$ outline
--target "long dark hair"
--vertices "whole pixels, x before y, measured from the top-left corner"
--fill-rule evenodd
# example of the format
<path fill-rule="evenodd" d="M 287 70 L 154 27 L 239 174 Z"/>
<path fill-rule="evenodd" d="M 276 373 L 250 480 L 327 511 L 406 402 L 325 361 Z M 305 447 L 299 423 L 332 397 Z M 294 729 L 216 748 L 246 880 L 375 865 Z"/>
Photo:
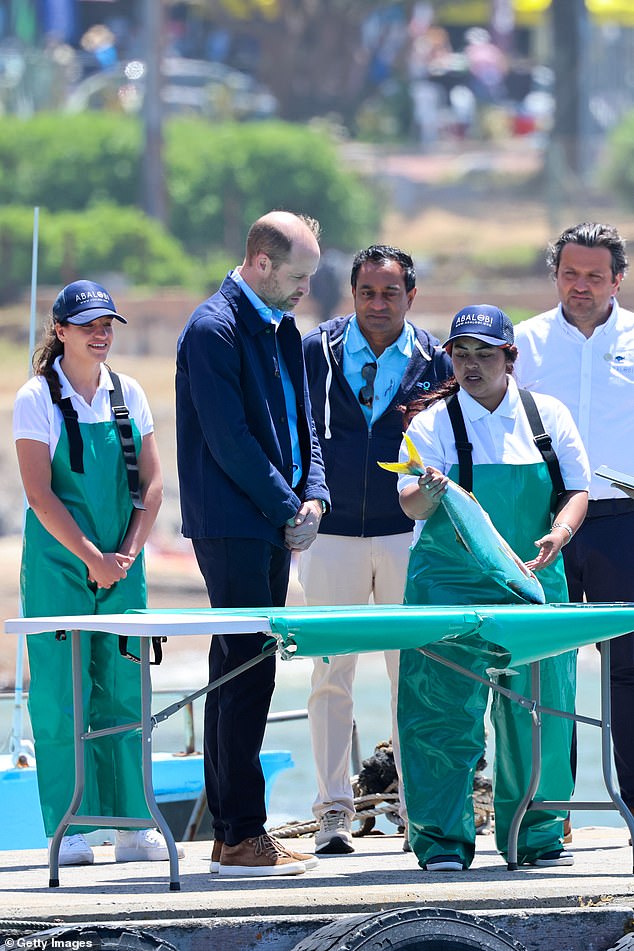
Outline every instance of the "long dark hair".
<path fill-rule="evenodd" d="M 51 316 L 46 327 L 41 344 L 34 352 L 32 362 L 34 373 L 43 376 L 48 382 L 53 402 L 58 403 L 61 398 L 61 384 L 53 365 L 56 358 L 64 353 L 64 344 L 58 337 L 56 331 L 56 320 Z"/>
<path fill-rule="evenodd" d="M 420 412 L 428 408 L 441 400 L 446 399 L 459 391 L 460 387 L 455 375 L 438 384 L 434 389 L 424 396 L 416 398 L 403 406 L 397 407 L 402 413 L 403 419 L 403 428 L 407 429 L 415 416 Z M 512 376 L 513 366 L 518 356 L 518 348 L 514 345 L 504 347 L 506 359 L 506 372 Z M 452 344 L 448 344 L 445 348 L 451 356 Z"/>

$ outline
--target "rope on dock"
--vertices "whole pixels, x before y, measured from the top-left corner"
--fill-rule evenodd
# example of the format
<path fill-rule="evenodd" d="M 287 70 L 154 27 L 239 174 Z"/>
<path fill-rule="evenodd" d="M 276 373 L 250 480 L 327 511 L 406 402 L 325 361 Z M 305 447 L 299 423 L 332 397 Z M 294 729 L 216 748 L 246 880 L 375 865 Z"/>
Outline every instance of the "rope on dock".
<path fill-rule="evenodd" d="M 354 797 L 355 815 L 352 821 L 365 824 L 366 820 L 381 815 L 396 816 L 396 821 L 400 822 L 398 816 L 399 798 L 398 793 L 377 793 Z M 312 835 L 319 830 L 319 821 L 314 819 L 303 821 L 292 821 L 268 830 L 273 835 L 280 838 L 292 838 Z M 352 833 L 356 837 L 367 834 L 361 830 Z"/>
<path fill-rule="evenodd" d="M 363 837 L 374 829 L 376 816 L 383 815 L 397 826 L 401 832 L 405 830 L 400 814 L 400 802 L 398 790 L 398 780 L 391 741 L 381 741 L 376 745 L 373 755 L 364 761 L 358 774 L 351 777 L 355 815 L 351 821 L 360 823 L 360 827 L 352 833 L 354 837 Z M 475 771 L 473 790 L 473 801 L 476 832 L 480 834 L 491 832 L 493 827 L 493 800 L 491 780 L 482 774 L 486 764 L 482 756 Z M 278 838 L 291 838 L 314 835 L 319 829 L 319 820 L 313 819 L 303 821 L 291 821 L 268 830 Z"/>
<path fill-rule="evenodd" d="M 353 837 L 362 837 L 370 832 L 374 824 L 374 817 L 385 815 L 398 826 L 401 822 L 399 815 L 400 800 L 397 792 L 385 792 L 354 797 L 355 815 L 352 821 L 361 823 L 360 829 L 353 832 Z M 492 799 L 489 787 L 483 785 L 480 789 L 474 788 L 474 809 L 477 834 L 484 834 L 492 831 L 493 823 Z M 291 821 L 268 830 L 271 834 L 279 838 L 297 838 L 314 835 L 319 829 L 319 820 L 314 819 L 302 821 Z"/>

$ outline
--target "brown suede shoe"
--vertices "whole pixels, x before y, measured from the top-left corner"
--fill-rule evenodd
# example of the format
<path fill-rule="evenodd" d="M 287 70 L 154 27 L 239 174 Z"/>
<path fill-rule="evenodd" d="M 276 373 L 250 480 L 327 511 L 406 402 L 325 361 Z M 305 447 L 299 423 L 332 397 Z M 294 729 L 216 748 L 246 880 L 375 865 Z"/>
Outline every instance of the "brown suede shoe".
<path fill-rule="evenodd" d="M 292 850 L 277 838 L 276 843 L 279 848 L 287 852 L 294 860 L 302 862 L 307 870 L 315 868 L 320 864 L 317 856 L 313 854 L 296 852 Z"/>
<path fill-rule="evenodd" d="M 219 872 L 220 860 L 222 850 L 223 842 L 216 839 L 213 843 L 210 865 L 210 873 L 215 874 Z"/>
<path fill-rule="evenodd" d="M 305 872 L 306 868 L 305 864 L 283 847 L 272 837 L 266 833 L 259 836 L 245 839 L 236 846 L 231 846 L 224 843 L 222 847 L 219 868 L 220 875 L 247 876 L 266 876 L 299 874 Z"/>

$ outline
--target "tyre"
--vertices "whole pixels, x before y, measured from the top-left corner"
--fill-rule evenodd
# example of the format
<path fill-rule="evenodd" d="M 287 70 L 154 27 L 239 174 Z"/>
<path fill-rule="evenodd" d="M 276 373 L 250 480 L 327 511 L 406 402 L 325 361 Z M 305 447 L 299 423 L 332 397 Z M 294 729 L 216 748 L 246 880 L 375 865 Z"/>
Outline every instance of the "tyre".
<path fill-rule="evenodd" d="M 45 949 L 55 947 L 55 942 L 60 942 L 59 947 L 72 947 L 71 942 L 82 942 L 81 947 L 88 948 L 92 951 L 108 951 L 113 948 L 119 951 L 178 951 L 171 944 L 144 931 L 128 927 L 122 928 L 94 925 L 64 926 L 24 936 L 19 942 L 15 939 L 7 939 L 0 947 L 0 951 L 14 951 L 18 948 L 38 948 Z"/>
<path fill-rule="evenodd" d="M 414 907 L 351 917 L 336 922 L 322 928 L 296 945 L 293 951 L 384 951 L 388 946 L 391 951 L 526 951 L 524 946 L 487 920 L 448 909 Z"/>

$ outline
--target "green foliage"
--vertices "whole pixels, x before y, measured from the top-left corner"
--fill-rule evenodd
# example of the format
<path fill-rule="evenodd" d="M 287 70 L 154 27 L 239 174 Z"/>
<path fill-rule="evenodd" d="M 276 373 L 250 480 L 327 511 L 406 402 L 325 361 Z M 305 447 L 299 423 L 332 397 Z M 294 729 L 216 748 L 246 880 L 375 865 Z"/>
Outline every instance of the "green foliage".
<path fill-rule="evenodd" d="M 135 209 L 102 204 L 78 214 L 72 212 L 48 213 L 40 215 L 38 277 L 40 282 L 57 286 L 84 275 L 98 280 L 101 275 L 119 273 L 136 285 L 155 286 L 181 285 L 203 287 L 203 270 L 187 256 L 178 242 L 159 225 Z M 29 208 L 14 206 L 0 209 L 0 300 L 10 300 L 26 282 L 24 277 L 30 274 L 32 241 L 33 211 Z"/>
<path fill-rule="evenodd" d="M 167 125 L 166 147 L 171 229 L 194 254 L 206 248 L 221 249 L 234 254 L 242 252 L 245 233 L 253 220 L 274 207 L 307 214 L 318 219 L 322 226 L 324 245 L 350 251 L 374 239 L 381 217 L 381 200 L 357 176 L 341 167 L 333 142 L 318 131 L 277 121 L 239 124 L 229 123 L 213 127 L 193 120 L 177 119 Z"/>
<path fill-rule="evenodd" d="M 3 171 L 0 183 L 0 204 L 38 205 L 51 211 L 78 210 L 99 202 L 108 201 L 123 205 L 135 205 L 139 200 L 141 176 L 141 129 L 137 121 L 128 117 L 93 112 L 77 115 L 38 113 L 26 121 L 13 116 L 2 117 L 0 124 L 0 167 Z"/>
<path fill-rule="evenodd" d="M 351 251 L 375 239 L 381 216 L 380 198 L 352 172 L 342 169 L 332 140 L 323 132 L 281 122 L 210 125 L 205 120 L 173 119 L 165 125 L 164 167 L 169 206 L 169 234 L 137 210 L 143 155 L 142 127 L 136 119 L 125 116 L 94 112 L 75 115 L 37 113 L 31 120 L 0 117 L 0 208 L 4 209 L 0 218 L 0 292 L 5 300 L 13 287 L 24 287 L 30 273 L 30 237 L 33 214 L 26 207 L 41 207 L 41 280 L 59 284 L 69 275 L 119 272 L 135 284 L 160 285 L 215 286 L 243 251 L 245 235 L 252 221 L 274 207 L 315 216 L 323 227 L 323 245 Z"/>
<path fill-rule="evenodd" d="M 605 183 L 628 208 L 634 208 L 634 111 L 632 111 L 615 127 L 608 140 L 606 165 L 604 173 Z"/>

